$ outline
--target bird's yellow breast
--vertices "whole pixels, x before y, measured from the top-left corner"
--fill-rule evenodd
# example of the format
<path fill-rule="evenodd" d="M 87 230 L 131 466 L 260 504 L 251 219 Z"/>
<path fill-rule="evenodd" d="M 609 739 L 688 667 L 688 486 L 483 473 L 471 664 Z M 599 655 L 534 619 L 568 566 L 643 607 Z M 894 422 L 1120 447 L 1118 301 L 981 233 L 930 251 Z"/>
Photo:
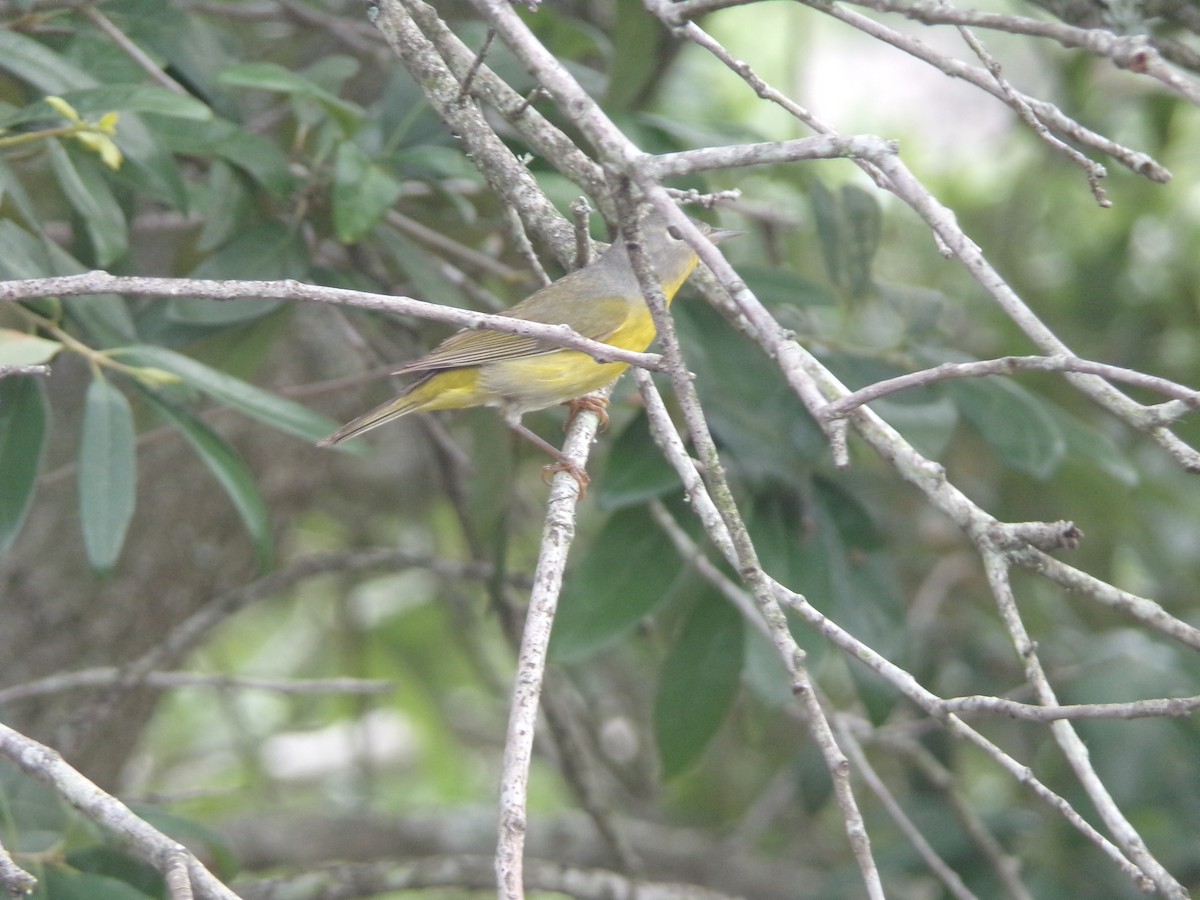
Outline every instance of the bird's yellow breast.
<path fill-rule="evenodd" d="M 497 397 L 497 402 L 527 411 L 541 409 L 577 398 L 607 385 L 617 378 L 628 366 L 624 363 L 599 363 L 585 353 L 566 349 L 536 356 L 494 361 L 480 366 L 480 389 Z M 653 341 L 657 333 L 651 315 L 644 303 L 630 303 L 630 315 L 604 342 L 628 350 L 643 352 Z"/>

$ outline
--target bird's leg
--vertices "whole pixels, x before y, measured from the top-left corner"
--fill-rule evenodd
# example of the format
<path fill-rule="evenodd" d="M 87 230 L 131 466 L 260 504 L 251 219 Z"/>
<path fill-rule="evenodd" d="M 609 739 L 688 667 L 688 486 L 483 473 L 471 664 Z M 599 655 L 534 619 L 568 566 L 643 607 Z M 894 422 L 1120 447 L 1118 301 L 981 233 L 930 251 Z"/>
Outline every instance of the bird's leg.
<path fill-rule="evenodd" d="M 586 471 L 580 466 L 571 460 L 558 448 L 543 439 L 518 421 L 508 421 L 509 426 L 513 431 L 522 436 L 559 461 L 543 467 L 544 474 L 551 475 L 561 472 L 566 472 L 577 482 L 579 489 L 578 498 L 581 502 L 585 498 L 590 479 Z"/>
<path fill-rule="evenodd" d="M 609 422 L 608 408 L 609 402 L 606 397 L 590 394 L 568 401 L 564 404 L 569 410 L 569 414 L 564 426 L 564 432 L 568 432 L 576 417 L 582 412 L 592 412 L 599 418 L 599 430 L 603 431 L 607 429 Z"/>

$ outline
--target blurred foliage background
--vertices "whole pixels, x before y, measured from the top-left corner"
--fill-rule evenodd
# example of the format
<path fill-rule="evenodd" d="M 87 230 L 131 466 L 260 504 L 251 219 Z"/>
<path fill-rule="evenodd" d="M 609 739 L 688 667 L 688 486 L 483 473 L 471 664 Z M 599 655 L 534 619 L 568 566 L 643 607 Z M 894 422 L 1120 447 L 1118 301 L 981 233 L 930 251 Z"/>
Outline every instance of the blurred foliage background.
<path fill-rule="evenodd" d="M 0 379 L 0 716 L 43 742 L 244 882 L 324 862 L 488 852 L 519 608 L 540 536 L 543 460 L 513 440 L 490 410 L 406 420 L 339 454 L 311 443 L 395 389 L 380 375 L 446 334 L 438 325 L 315 305 L 112 297 L 36 301 L 0 308 L 0 363 L 52 363 L 51 376 Z M 9 279 L 88 271 L 220 279 L 295 279 L 491 310 L 513 304 L 533 288 L 506 213 L 354 3 L 120 0 L 85 6 L 28 0 L 0 5 L 0 276 Z M 861 889 L 827 777 L 771 649 L 677 554 L 659 523 L 669 513 L 693 533 L 674 474 L 655 454 L 633 386 L 623 382 L 599 445 L 554 637 L 551 704 L 575 736 L 541 745 L 531 789 L 531 856 L 609 867 L 613 856 L 585 818 L 569 763 L 587 767 L 652 875 L 756 897 L 858 897 Z M 1158 158 L 1175 176 L 1162 186 L 1109 163 L 1110 210 L 1094 203 L 1081 172 L 1053 153 L 1001 104 L 798 4 L 755 4 L 706 16 L 705 28 L 840 130 L 900 139 L 903 156 L 1024 298 L 1079 355 L 1200 385 L 1197 315 L 1200 117 L 1194 107 L 1111 63 L 1027 37 L 986 36 L 1013 81 L 1099 132 Z M 769 360 L 688 288 L 674 308 L 690 367 L 767 569 L 939 695 L 1022 695 L 1023 677 L 969 542 L 860 446 L 848 471 L 833 468 L 821 434 Z M 705 218 L 749 232 L 724 251 L 770 310 L 851 387 L 937 363 L 1033 350 L 912 214 L 840 161 L 716 173 L 675 186 L 742 194 Z M 1096 409 L 1056 374 L 942 384 L 893 396 L 873 406 L 983 507 L 1005 521 L 1072 519 L 1087 535 L 1069 561 L 1196 624 L 1200 487 L 1152 444 Z M 926 838 L 980 897 L 1005 891 L 957 810 L 967 809 L 1015 860 L 1033 897 L 1121 897 L 1135 892 L 1098 852 L 978 753 L 954 743 L 878 679 L 797 625 L 814 674 L 836 709 L 860 724 L 867 755 Z M 696 48 L 675 43 L 635 0 L 541 5 L 526 21 L 642 148 L 652 152 L 804 136 L 799 127 Z M 1200 694 L 1196 655 L 1029 577 L 1017 582 L 1021 604 L 1064 704 Z M 1159 857 L 1184 884 L 1199 885 L 1200 767 L 1195 719 L 1078 723 L 1100 774 Z M 55 898 L 163 896 L 162 886 L 51 797 L 0 763 L 0 834 Z M 156 651 L 157 668 L 217 677 L 190 685 L 117 691 L 99 685 L 18 697 L 14 688 L 64 672 L 126 665 Z M 875 799 L 859 796 L 888 889 L 897 897 L 942 897 L 942 889 Z M 977 725 L 1074 803 L 1082 800 L 1044 726 L 1003 720 Z M 532 154 L 526 164 L 563 213 L 580 189 Z M 496 41 L 487 63 L 523 95 L 536 86 Z M 438 7 L 469 47 L 486 33 L 468 5 Z M 174 653 L 167 638 L 197 614 L 220 624 Z M 282 689 L 275 681 L 369 679 L 355 691 Z M 961 56 L 952 31 L 891 22 Z M 1163 18 L 1117 25 L 1191 39 Z M 563 415 L 551 410 L 528 423 L 557 441 Z M 499 119 L 495 126 L 518 155 L 529 150 Z M 1178 431 L 1195 445 L 1200 427 L 1185 420 Z"/>

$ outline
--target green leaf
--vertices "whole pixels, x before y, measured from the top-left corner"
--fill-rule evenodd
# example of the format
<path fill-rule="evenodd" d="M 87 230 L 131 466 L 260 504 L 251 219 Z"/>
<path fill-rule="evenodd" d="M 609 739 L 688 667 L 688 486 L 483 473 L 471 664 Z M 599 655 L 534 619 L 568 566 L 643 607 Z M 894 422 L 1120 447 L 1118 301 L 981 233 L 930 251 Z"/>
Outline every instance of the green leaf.
<path fill-rule="evenodd" d="M 802 306 L 831 306 L 836 304 L 836 299 L 824 286 L 813 280 L 786 269 L 762 265 L 740 264 L 738 270 L 746 284 L 765 305 L 775 308 Z"/>
<path fill-rule="evenodd" d="M 4 161 L 0 159 L 0 197 L 11 204 L 16 210 L 24 221 L 31 224 L 39 221 L 39 214 L 21 178 Z"/>
<path fill-rule="evenodd" d="M 884 549 L 884 542 L 868 511 L 856 497 L 836 481 L 818 475 L 813 478 L 814 498 L 822 504 L 832 523 L 836 527 L 844 545 L 851 551 L 874 551 Z"/>
<path fill-rule="evenodd" d="M 791 484 L 803 479 L 809 466 L 827 452 L 827 441 L 776 365 L 751 340 L 735 332 L 708 304 L 677 304 L 679 312 L 676 318 L 690 369 L 696 373 L 696 387 L 714 435 L 741 475 L 758 478 L 769 477 Z"/>
<path fill-rule="evenodd" d="M 402 185 L 396 178 L 370 160 L 360 148 L 347 140 L 339 146 L 336 153 L 334 180 L 332 195 L 334 229 L 338 239 L 344 243 L 353 243 L 365 237 L 382 219 L 401 194 Z"/>
<path fill-rule="evenodd" d="M 844 185 L 835 197 L 820 181 L 813 181 L 808 191 L 817 228 L 818 238 L 829 279 L 852 299 L 863 296 L 872 286 L 872 263 L 879 246 L 882 232 L 881 211 L 873 195 L 853 185 Z"/>
<path fill-rule="evenodd" d="M 618 511 L 608 520 L 581 563 L 567 574 L 550 645 L 551 656 L 560 661 L 572 661 L 590 654 L 616 639 L 661 603 L 668 594 L 681 569 L 678 554 L 643 505 Z"/>
<path fill-rule="evenodd" d="M 93 76 L 75 66 L 71 61 L 37 41 L 9 29 L 0 30 L 0 68 L 32 86 L 44 95 L 59 95 L 73 89 L 91 88 L 97 84 Z"/>
<path fill-rule="evenodd" d="M 267 569 L 273 554 L 270 521 L 266 507 L 257 489 L 252 474 L 233 449 L 204 423 L 189 412 L 167 401 L 155 393 L 147 390 L 144 395 L 163 417 L 179 428 L 180 432 L 217 480 L 232 502 L 255 545 L 260 568 Z"/>
<path fill-rule="evenodd" d="M 89 89 L 64 92 L 61 97 L 73 106 L 83 117 L 87 118 L 111 111 L 149 113 L 174 119 L 185 119 L 202 122 L 211 120 L 214 114 L 208 105 L 192 97 L 182 95 L 158 86 L 130 84 L 113 84 Z"/>
<path fill-rule="evenodd" d="M 128 247 L 128 235 L 125 217 L 97 163 L 81 153 L 70 153 L 57 142 L 51 141 L 45 145 L 56 177 L 69 202 L 78 214 L 90 238 L 96 266 L 106 267 L 125 253 Z"/>
<path fill-rule="evenodd" d="M 230 880 L 238 873 L 239 865 L 237 856 L 231 849 L 219 832 L 199 822 L 147 804 L 131 803 L 131 808 L 138 816 L 161 832 L 183 843 L 201 856 L 213 872 L 224 881 Z"/>
<path fill-rule="evenodd" d="M 666 461 L 651 435 L 646 412 L 640 412 L 614 441 L 605 463 L 604 474 L 599 481 L 598 504 L 601 509 L 612 510 L 643 503 L 649 500 L 681 489 L 681 482 L 673 467 Z"/>
<path fill-rule="evenodd" d="M 957 406 L 948 398 L 943 396 L 927 403 L 911 403 L 895 402 L 890 398 L 882 398 L 871 403 L 870 408 L 897 430 L 924 456 L 930 459 L 939 459 L 952 438 L 960 418 Z"/>
<path fill-rule="evenodd" d="M 358 106 L 343 100 L 301 75 L 273 63 L 244 63 L 224 69 L 218 76 L 218 82 L 227 85 L 278 92 L 315 101 L 336 121 L 345 134 L 352 134 L 365 116 L 365 112 Z"/>
<path fill-rule="evenodd" d="M 444 179 L 463 179 L 472 183 L 483 183 L 481 174 L 458 149 L 432 144 L 422 144 L 403 148 L 391 155 L 397 172 L 404 177 L 432 181 Z M 453 194 L 445 198 L 453 201 Z"/>
<path fill-rule="evenodd" d="M 284 153 L 273 143 L 264 137 L 245 130 L 236 123 L 218 117 L 203 123 L 180 119 L 172 120 L 169 129 L 161 131 L 158 136 L 168 148 L 177 153 L 198 156 L 215 156 L 224 159 L 245 171 L 275 197 L 282 198 L 290 192 L 294 179 L 289 170 L 289 161 Z"/>
<path fill-rule="evenodd" d="M 1050 478 L 1065 457 L 1066 445 L 1061 429 L 1046 404 L 1030 392 L 999 376 L 956 379 L 947 382 L 946 389 L 964 416 L 1002 460 L 1012 467 L 1041 479 Z"/>
<path fill-rule="evenodd" d="M 827 276 L 835 286 L 842 287 L 846 280 L 840 247 L 843 239 L 841 231 L 840 211 L 835 197 L 821 181 L 815 180 L 809 185 L 809 199 L 815 222 L 818 240 Z"/>
<path fill-rule="evenodd" d="M 198 189 L 200 199 L 196 202 L 197 210 L 203 221 L 196 248 L 202 252 L 210 252 L 232 238 L 238 229 L 251 215 L 253 195 L 248 188 L 248 180 L 238 173 L 232 165 L 220 159 L 215 159 L 210 162 L 207 183 Z"/>
<path fill-rule="evenodd" d="M 255 419 L 289 434 L 314 442 L 326 436 L 337 428 L 339 423 L 300 404 L 277 395 L 183 355 L 162 347 L 140 345 L 121 349 L 119 356 L 135 365 L 162 369 L 178 376 L 193 387 Z"/>
<path fill-rule="evenodd" d="M 467 307 L 468 303 L 461 289 L 450 281 L 443 272 L 437 258 L 410 239 L 389 225 L 385 225 L 376 230 L 374 237 L 381 249 L 385 252 L 400 266 L 406 277 L 414 286 L 413 294 L 441 304 L 461 308 Z"/>
<path fill-rule="evenodd" d="M 21 366 L 38 365 L 49 362 L 62 348 L 62 343 L 22 332 L 0 327 L 0 366 Z"/>
<path fill-rule="evenodd" d="M 1128 487 L 1136 486 L 1140 480 L 1139 471 L 1108 435 L 1059 408 L 1055 407 L 1055 420 L 1065 439 L 1068 457 L 1080 459 L 1090 463 L 1118 482 Z"/>
<path fill-rule="evenodd" d="M 130 300 L 118 295 L 95 295 L 95 296 L 73 299 L 66 309 L 66 316 L 80 325 L 93 345 L 107 348 L 128 343 L 136 338 L 136 330 L 129 310 Z"/>
<path fill-rule="evenodd" d="M 111 846 L 97 845 L 72 852 L 65 859 L 69 865 L 80 872 L 116 880 L 137 890 L 150 897 L 160 897 L 164 895 L 164 883 L 161 875 L 152 867 Z"/>
<path fill-rule="evenodd" d="M 0 277 L 12 279 L 37 278 L 59 273 L 54 272 L 46 242 L 7 219 L 0 219 L 0 243 L 4 248 L 4 252 L 0 254 Z"/>
<path fill-rule="evenodd" d="M 19 533 L 33 498 L 49 425 L 49 411 L 42 380 L 29 376 L 0 379 L 0 554 L 6 552 Z"/>
<path fill-rule="evenodd" d="M 122 113 L 117 125 L 118 133 L 128 121 L 128 114 L 143 112 L 170 118 L 181 118 L 199 121 L 211 120 L 213 113 L 207 105 L 191 97 L 180 95 L 161 87 L 135 84 L 115 84 L 78 90 L 71 90 L 52 95 L 67 103 L 83 119 L 93 121 L 110 112 Z M 7 129 L 22 123 L 61 119 L 62 114 L 54 104 L 42 99 L 25 106 L 0 119 L 0 126 Z"/>
<path fill-rule="evenodd" d="M 115 177 L 149 193 L 183 213 L 188 209 L 187 188 L 180 172 L 179 165 L 170 152 L 169 138 L 179 126 L 205 127 L 207 123 L 177 118 L 158 119 L 154 114 L 141 115 L 126 112 L 121 115 L 114 140 L 124 155 L 126 162 Z"/>
<path fill-rule="evenodd" d="M 714 591 L 705 591 L 699 598 L 663 665 L 656 699 L 654 716 L 655 734 L 664 778 L 674 778 L 695 762 L 723 722 L 736 695 L 742 671 L 744 648 L 744 625 L 740 613 Z"/>
<path fill-rule="evenodd" d="M 49 900 L 151 900 L 155 895 L 146 894 L 124 881 L 101 874 L 77 871 L 64 865 L 49 865 L 44 869 L 39 891 L 32 896 Z"/>
<path fill-rule="evenodd" d="M 847 293 L 852 298 L 862 297 L 872 287 L 872 263 L 879 246 L 882 233 L 882 216 L 878 203 L 872 194 L 854 185 L 848 184 L 842 187 L 840 196 L 844 226 L 844 242 L 842 248 Z"/>
<path fill-rule="evenodd" d="M 611 67 L 604 105 L 605 109 L 611 111 L 624 110 L 645 97 L 645 92 L 652 87 L 657 76 L 661 74 L 670 56 L 672 40 L 670 35 L 647 10 L 641 0 L 616 0 L 612 18 L 611 34 L 614 58 L 620 60 L 622 64 Z"/>
<path fill-rule="evenodd" d="M 80 519 L 88 561 L 98 571 L 110 571 L 119 557 L 134 510 L 136 494 L 135 430 L 131 408 L 124 394 L 102 375 L 97 375 L 92 381 L 86 394 L 78 472 Z"/>
<path fill-rule="evenodd" d="M 241 232 L 219 250 L 208 257 L 189 274 L 191 278 L 270 280 L 304 277 L 308 264 L 308 253 L 301 236 L 296 230 L 276 221 L 268 221 Z M 222 302 L 198 298 L 171 298 L 165 305 L 165 315 L 175 322 L 211 328 L 246 323 L 267 315 L 284 305 L 280 300 L 253 300 Z"/>

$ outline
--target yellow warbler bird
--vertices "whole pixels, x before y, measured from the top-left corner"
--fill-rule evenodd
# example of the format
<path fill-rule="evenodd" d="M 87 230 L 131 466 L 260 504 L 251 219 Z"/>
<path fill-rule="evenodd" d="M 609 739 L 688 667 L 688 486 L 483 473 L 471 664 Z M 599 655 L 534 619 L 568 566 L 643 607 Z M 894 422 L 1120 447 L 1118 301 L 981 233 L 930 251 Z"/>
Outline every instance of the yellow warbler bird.
<path fill-rule="evenodd" d="M 581 497 L 590 479 L 557 449 L 520 424 L 524 413 L 575 400 L 612 382 L 627 368 L 626 362 L 599 363 L 585 353 L 532 338 L 496 331 L 464 329 L 447 338 L 431 352 L 396 369 L 393 374 L 419 376 L 396 397 L 359 417 L 318 443 L 320 447 L 332 445 L 410 413 L 484 406 L 499 407 L 508 425 L 560 461 L 550 469 L 569 472 L 579 484 Z M 542 288 L 500 315 L 546 324 L 565 324 L 582 336 L 630 351 L 644 351 L 656 337 L 655 325 L 636 278 L 623 240 L 618 239 L 595 261 Z M 693 249 L 661 215 L 653 212 L 641 221 L 645 252 L 668 303 L 696 266 L 698 259 Z M 741 232 L 714 229 L 697 222 L 711 241 L 716 242 Z M 582 406 L 603 413 L 603 407 L 583 402 Z"/>

